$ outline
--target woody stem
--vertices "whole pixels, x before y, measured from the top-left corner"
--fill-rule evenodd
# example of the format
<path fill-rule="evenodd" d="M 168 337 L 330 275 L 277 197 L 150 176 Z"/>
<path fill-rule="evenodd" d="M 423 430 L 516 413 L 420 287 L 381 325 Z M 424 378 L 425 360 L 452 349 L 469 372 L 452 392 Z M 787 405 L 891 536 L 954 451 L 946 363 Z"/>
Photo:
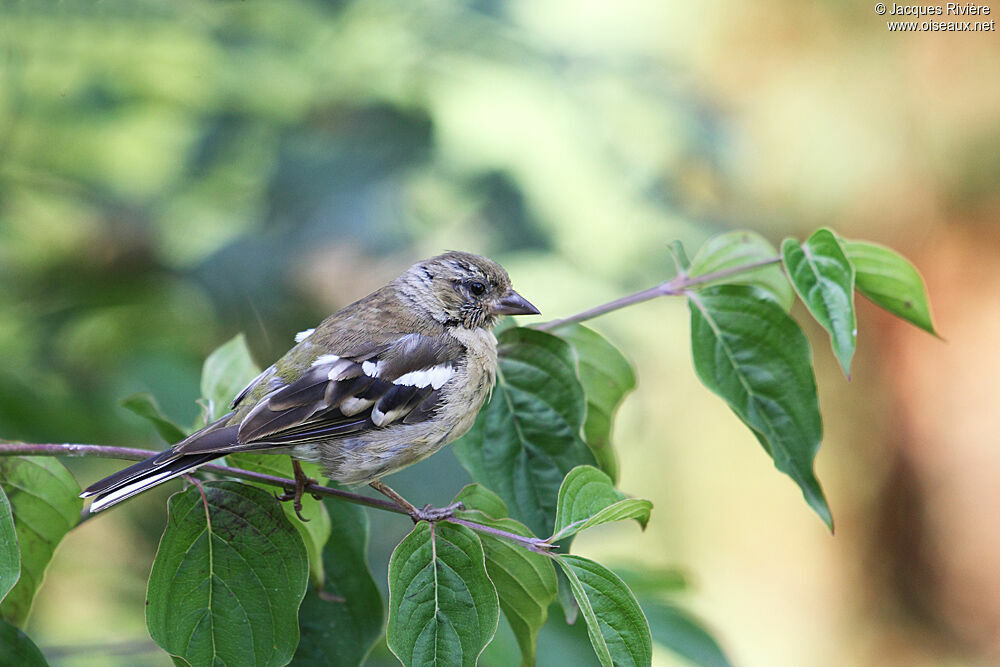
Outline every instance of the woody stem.
<path fill-rule="evenodd" d="M 41 444 L 15 443 L 0 439 L 0 456 L 26 455 L 59 456 L 89 456 L 130 460 L 142 460 L 155 453 L 148 450 L 133 448 L 83 444 Z M 308 484 L 303 487 L 303 492 L 323 496 L 335 497 L 352 503 L 401 514 L 408 513 L 391 501 L 367 496 L 317 484 Z M 217 464 L 210 463 L 200 467 L 198 471 L 215 473 L 283 488 L 294 493 L 296 486 L 296 480 Z"/>
<path fill-rule="evenodd" d="M 571 316 L 538 324 L 534 328 L 545 330 L 551 330 L 570 324 L 585 321 L 616 310 L 662 296 L 672 296 L 679 295 L 692 288 L 735 275 L 781 262 L 782 257 L 775 257 L 692 277 L 683 271 L 673 278 L 660 284 L 585 310 Z"/>

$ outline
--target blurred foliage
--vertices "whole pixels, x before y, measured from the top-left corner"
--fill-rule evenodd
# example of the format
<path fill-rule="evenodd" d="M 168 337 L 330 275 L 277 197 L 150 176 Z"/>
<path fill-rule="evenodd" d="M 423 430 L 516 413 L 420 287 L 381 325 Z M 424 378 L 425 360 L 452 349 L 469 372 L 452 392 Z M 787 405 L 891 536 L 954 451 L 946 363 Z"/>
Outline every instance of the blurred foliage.
<path fill-rule="evenodd" d="M 388 272 L 374 256 L 414 255 L 413 248 L 474 247 L 496 253 L 561 250 L 606 275 L 639 250 L 631 243 L 590 244 L 607 234 L 593 229 L 612 218 L 656 220 L 665 239 L 664 202 L 676 199 L 669 173 L 683 153 L 711 158 L 714 135 L 710 114 L 670 92 L 671 83 L 639 61 L 603 62 L 549 46 L 514 28 L 502 3 L 437 3 L 416 7 L 384 2 L 110 3 L 24 2 L 4 5 L 0 59 L 0 353 L 0 423 L 8 437 L 125 442 L 139 433 L 137 424 L 107 406 L 128 393 L 145 389 L 164 399 L 166 413 L 190 421 L 194 415 L 181 397 L 192 395 L 199 361 L 222 336 L 245 330 L 263 360 L 284 351 L 288 332 L 314 323 L 328 308 L 358 296 Z M 316 295 L 308 267 L 322 248 L 336 250 L 336 265 L 318 279 L 330 293 Z M 672 147 L 649 150 L 671 134 Z M 622 88 L 622 73 L 629 73 L 636 85 Z"/>
<path fill-rule="evenodd" d="M 195 422 L 200 361 L 221 341 L 243 330 L 263 364 L 286 350 L 293 334 L 385 281 L 414 259 L 452 247 L 484 252 L 503 259 L 554 254 L 568 270 L 634 287 L 662 274 L 653 246 L 678 235 L 683 218 L 672 211 L 683 195 L 674 178 L 692 162 L 712 163 L 719 131 L 713 114 L 640 55 L 606 61 L 522 28 L 504 3 L 268 2 L 167 3 L 113 1 L 96 3 L 6 2 L 0 16 L 0 363 L 0 434 L 35 442 L 92 442 L 160 447 L 153 430 L 118 406 L 119 400 L 142 391 L 156 395 L 165 415 L 186 425 Z M 427 501 L 449 498 L 469 479 L 449 454 L 434 469 L 434 479 L 400 475 L 403 493 L 416 485 Z M 162 522 L 163 496 L 151 494 L 150 513 L 132 509 L 137 553 L 153 550 Z M 378 516 L 373 535 L 374 571 L 383 571 L 399 526 Z M 111 463 L 70 462 L 88 478 Z M 111 635 L 130 640 L 131 619 Z M 593 303 L 595 295 L 577 289 L 576 300 Z M 75 636 L 53 628 L 40 636 Z M 619 228 L 606 225 L 611 219 L 633 221 Z M 127 595 L 114 606 L 129 614 Z"/>

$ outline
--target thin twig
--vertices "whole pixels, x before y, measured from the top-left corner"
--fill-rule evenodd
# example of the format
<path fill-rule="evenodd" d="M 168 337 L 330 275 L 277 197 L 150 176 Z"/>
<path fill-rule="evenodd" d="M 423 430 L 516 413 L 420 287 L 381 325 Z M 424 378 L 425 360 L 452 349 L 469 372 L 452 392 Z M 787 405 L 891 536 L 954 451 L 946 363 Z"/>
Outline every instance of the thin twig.
<path fill-rule="evenodd" d="M 304 488 L 305 493 L 338 498 L 352 503 L 401 514 L 408 514 L 405 510 L 388 500 L 376 498 L 316 484 L 307 484 Z M 202 467 L 217 473 L 252 481 L 278 486 L 294 491 L 296 480 L 217 464 L 209 464 Z"/>
<path fill-rule="evenodd" d="M 13 442 L 5 440 L 0 440 L 0 455 L 32 455 L 82 457 L 86 456 L 104 458 L 111 458 L 129 460 L 142 460 L 158 452 L 143 449 L 83 444 L 40 444 Z"/>
<path fill-rule="evenodd" d="M 557 546 L 548 543 L 541 538 L 531 537 L 527 537 L 485 525 L 455 517 L 447 517 L 446 521 L 467 527 L 473 530 L 509 540 L 517 543 L 529 550 L 537 553 L 546 554 L 550 552 L 548 550 Z"/>
<path fill-rule="evenodd" d="M 628 295 L 589 309 L 568 317 L 538 324 L 534 328 L 545 330 L 551 330 L 569 324 L 583 321 L 632 305 L 666 295 L 664 289 L 671 283 L 668 281 L 659 285 Z"/>
<path fill-rule="evenodd" d="M 682 294 L 694 287 L 773 264 L 781 262 L 781 257 L 774 257 L 693 277 L 681 272 L 674 278 L 655 286 L 594 307 L 568 317 L 539 324 L 533 328 L 544 330 L 550 330 L 573 323 L 582 322 L 613 311 L 662 296 L 673 296 Z"/>
<path fill-rule="evenodd" d="M 11 443 L 0 439 L 0 456 L 24 455 L 63 456 L 89 456 L 130 460 L 143 460 L 157 452 L 134 448 L 79 444 L 45 444 Z M 304 489 L 306 493 L 339 498 L 352 503 L 367 506 L 400 514 L 406 514 L 404 510 L 389 501 L 316 484 L 308 484 Z M 292 479 L 211 463 L 199 467 L 198 472 L 210 472 L 284 488 L 288 490 L 294 490 L 296 482 Z"/>

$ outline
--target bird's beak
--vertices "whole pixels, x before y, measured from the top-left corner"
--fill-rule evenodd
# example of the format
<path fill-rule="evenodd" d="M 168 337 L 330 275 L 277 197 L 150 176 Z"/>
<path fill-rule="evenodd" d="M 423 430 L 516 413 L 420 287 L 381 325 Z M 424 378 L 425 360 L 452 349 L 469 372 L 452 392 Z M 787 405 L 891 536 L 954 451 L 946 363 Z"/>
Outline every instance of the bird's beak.
<path fill-rule="evenodd" d="M 491 311 L 498 315 L 533 315 L 540 314 L 540 311 L 523 297 L 515 291 L 511 290 L 498 301 Z"/>

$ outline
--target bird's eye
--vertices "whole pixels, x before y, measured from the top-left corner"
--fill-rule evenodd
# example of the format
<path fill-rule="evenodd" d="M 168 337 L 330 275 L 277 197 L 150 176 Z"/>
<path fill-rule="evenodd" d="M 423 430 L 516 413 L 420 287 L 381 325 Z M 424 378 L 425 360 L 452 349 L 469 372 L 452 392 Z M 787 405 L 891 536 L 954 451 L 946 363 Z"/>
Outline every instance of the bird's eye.
<path fill-rule="evenodd" d="M 478 281 L 474 281 L 469 284 L 469 289 L 472 294 L 476 296 L 480 296 L 486 291 L 486 287 L 484 283 Z"/>

